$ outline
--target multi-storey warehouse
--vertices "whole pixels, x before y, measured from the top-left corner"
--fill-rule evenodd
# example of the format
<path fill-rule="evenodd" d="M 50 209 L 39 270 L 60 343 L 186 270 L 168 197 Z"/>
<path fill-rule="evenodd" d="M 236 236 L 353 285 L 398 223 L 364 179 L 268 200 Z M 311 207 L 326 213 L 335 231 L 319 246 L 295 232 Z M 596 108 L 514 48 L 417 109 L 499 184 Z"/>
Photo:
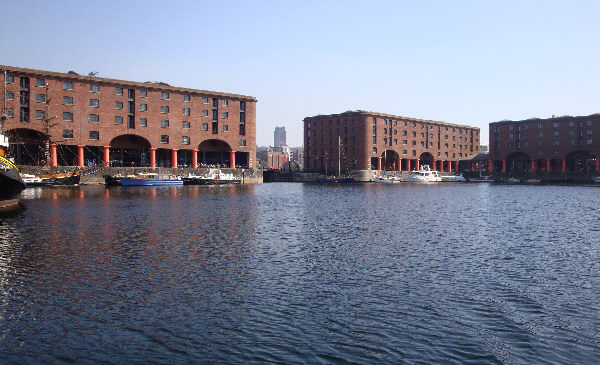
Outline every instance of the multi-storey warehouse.
<path fill-rule="evenodd" d="M 346 169 L 361 170 L 381 170 L 412 171 L 425 164 L 436 170 L 447 171 L 457 170 L 459 159 L 479 153 L 480 139 L 480 132 L 479 128 L 456 124 L 410 118 L 399 116 L 363 111 L 358 110 L 329 115 L 318 115 L 304 119 L 304 165 L 306 171 L 321 172 L 337 172 L 339 164 L 342 171 Z"/>
<path fill-rule="evenodd" d="M 489 170 L 508 172 L 514 171 L 549 172 L 553 171 L 562 172 L 580 172 L 595 171 L 600 172 L 600 113 L 587 116 L 564 116 L 545 119 L 534 118 L 520 121 L 503 121 L 490 123 L 490 138 L 489 142 L 490 152 Z"/>
<path fill-rule="evenodd" d="M 3 77 L 2 90 L 2 129 L 9 137 L 11 145 L 10 151 L 19 165 L 84 165 L 93 163 L 119 165 L 180 167 L 185 166 L 214 165 L 254 167 L 256 144 L 256 98 L 248 96 L 176 87 L 162 83 L 126 81 L 67 73 L 61 73 L 5 66 L 0 66 Z"/>

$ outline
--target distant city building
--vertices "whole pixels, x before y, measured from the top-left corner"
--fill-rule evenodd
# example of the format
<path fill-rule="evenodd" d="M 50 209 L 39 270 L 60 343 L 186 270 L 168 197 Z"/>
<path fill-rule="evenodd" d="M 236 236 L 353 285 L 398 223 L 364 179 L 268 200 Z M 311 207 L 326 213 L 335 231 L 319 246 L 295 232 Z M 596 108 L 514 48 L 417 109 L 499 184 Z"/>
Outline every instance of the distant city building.
<path fill-rule="evenodd" d="M 550 171 L 573 172 L 600 171 L 600 114 L 594 114 L 587 116 L 565 116 L 543 119 L 535 118 L 518 121 L 504 121 L 494 122 L 489 124 L 490 133 L 489 138 L 489 168 L 498 171 L 506 172 L 515 171 Z"/>
<path fill-rule="evenodd" d="M 268 150 L 264 151 L 257 152 L 257 158 L 259 161 L 260 167 L 268 169 L 272 169 L 279 170 L 284 169 L 288 160 L 287 159 L 286 155 L 281 152 L 277 152 Z"/>
<path fill-rule="evenodd" d="M 281 147 L 287 145 L 286 140 L 286 134 L 285 127 L 276 127 L 274 131 L 274 147 Z"/>
<path fill-rule="evenodd" d="M 207 165 L 239 166 L 253 168 L 256 144 L 256 97 L 170 86 L 164 83 L 126 81 L 72 73 L 62 73 L 6 66 L 0 66 L 4 99 L 2 104 L 3 126 L 11 144 L 10 151 L 19 165 L 49 165 L 83 166 L 87 160 L 105 164 L 173 167 Z"/>
<path fill-rule="evenodd" d="M 479 128 L 464 125 L 442 122 L 417 119 L 358 110 L 329 115 L 318 115 L 304 119 L 304 170 L 316 172 L 334 172 L 338 167 L 338 158 L 342 170 L 350 169 L 359 170 L 395 170 L 406 171 L 417 169 L 424 164 L 429 165 L 434 169 L 446 171 L 456 170 L 459 159 L 479 153 L 480 139 L 480 132 Z M 338 153 L 338 140 L 340 143 L 341 156 Z"/>
<path fill-rule="evenodd" d="M 482 144 L 480 147 L 480 153 L 485 154 L 487 154 L 489 151 L 489 145 L 485 144 Z"/>
<path fill-rule="evenodd" d="M 299 169 L 302 170 L 304 169 L 304 151 L 303 147 L 292 147 L 291 150 L 291 155 L 290 160 L 298 164 Z"/>

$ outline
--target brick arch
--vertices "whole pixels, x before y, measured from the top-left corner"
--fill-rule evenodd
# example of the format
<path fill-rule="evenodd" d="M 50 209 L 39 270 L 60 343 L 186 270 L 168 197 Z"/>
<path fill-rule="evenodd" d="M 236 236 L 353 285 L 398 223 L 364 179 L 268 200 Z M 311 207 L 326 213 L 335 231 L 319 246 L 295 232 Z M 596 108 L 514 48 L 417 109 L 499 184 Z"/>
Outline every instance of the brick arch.
<path fill-rule="evenodd" d="M 398 165 L 399 159 L 399 153 L 395 151 L 390 149 L 391 150 L 385 150 L 381 155 L 382 165 L 384 169 L 390 171 L 399 169 Z"/>
<path fill-rule="evenodd" d="M 15 159 L 15 163 L 18 165 L 47 165 L 49 158 L 47 148 L 50 146 L 46 144 L 49 140 L 49 136 L 37 130 L 28 128 L 14 128 L 5 131 L 5 135 L 8 137 L 9 145 L 8 155 Z"/>
<path fill-rule="evenodd" d="M 232 149 L 230 145 L 226 142 L 222 140 L 216 139 L 209 139 L 202 141 L 198 146 L 198 150 L 200 151 L 213 152 L 225 152 L 232 151 Z"/>
<path fill-rule="evenodd" d="M 110 142 L 110 148 L 122 148 L 143 149 L 147 150 L 151 147 L 151 143 L 145 138 L 137 135 L 129 134 L 123 134 L 125 135 L 120 135 L 113 138 Z"/>

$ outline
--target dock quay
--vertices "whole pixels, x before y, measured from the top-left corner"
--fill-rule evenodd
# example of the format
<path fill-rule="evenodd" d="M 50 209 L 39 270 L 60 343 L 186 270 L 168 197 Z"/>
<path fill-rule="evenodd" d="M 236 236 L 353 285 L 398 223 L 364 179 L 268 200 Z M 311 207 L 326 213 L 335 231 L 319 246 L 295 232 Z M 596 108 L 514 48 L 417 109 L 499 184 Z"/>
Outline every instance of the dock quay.
<path fill-rule="evenodd" d="M 88 167 L 80 168 L 82 172 L 80 183 L 82 185 L 91 185 L 104 184 L 104 175 L 135 175 L 141 173 L 147 173 L 170 174 L 182 176 L 192 173 L 201 175 L 209 172 L 212 168 L 172 168 L 158 167 L 154 168 L 146 167 L 101 167 Z M 232 173 L 235 177 L 240 179 L 242 184 L 259 184 L 263 183 L 263 171 L 260 169 L 243 169 L 219 168 L 223 173 Z M 41 174 L 65 172 L 71 172 L 79 168 L 77 167 L 62 166 L 54 167 L 32 166 L 19 166 L 21 173 L 37 175 L 35 174 Z"/>

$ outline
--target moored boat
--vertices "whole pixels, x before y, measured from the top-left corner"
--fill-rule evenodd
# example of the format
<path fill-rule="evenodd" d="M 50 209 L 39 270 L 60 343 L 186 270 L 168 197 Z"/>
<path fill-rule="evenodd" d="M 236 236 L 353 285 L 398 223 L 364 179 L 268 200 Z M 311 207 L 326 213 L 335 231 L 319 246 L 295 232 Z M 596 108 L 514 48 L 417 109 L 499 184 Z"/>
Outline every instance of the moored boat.
<path fill-rule="evenodd" d="M 188 174 L 187 176 L 183 176 L 182 178 L 184 185 L 210 185 L 233 184 L 237 184 L 241 183 L 241 179 L 235 177 L 233 173 L 225 173 L 218 169 L 213 169 L 204 175 Z"/>
<path fill-rule="evenodd" d="M 391 175 L 383 175 L 379 176 L 375 176 L 373 180 L 373 182 L 378 183 L 385 183 L 387 184 L 400 183 L 405 181 L 403 177 L 399 176 Z"/>
<path fill-rule="evenodd" d="M 457 174 L 459 175 L 451 175 L 441 176 L 441 181 L 444 182 L 465 182 L 467 181 L 465 177 L 461 174 Z"/>
<path fill-rule="evenodd" d="M 405 180 L 411 182 L 440 182 L 442 181 L 437 171 L 431 170 L 428 165 L 423 165 L 420 170 L 412 172 L 413 173 L 406 176 Z"/>
<path fill-rule="evenodd" d="M 183 180 L 177 176 L 166 174 L 147 173 L 145 174 L 139 174 L 138 176 L 130 177 L 121 177 L 120 180 L 122 186 L 162 186 L 183 185 Z"/>
<path fill-rule="evenodd" d="M 0 211 L 6 211 L 14 209 L 18 207 L 19 200 L 21 193 L 26 187 L 16 166 L 9 160 L 4 157 L 8 148 L 8 139 L 0 131 Z"/>

